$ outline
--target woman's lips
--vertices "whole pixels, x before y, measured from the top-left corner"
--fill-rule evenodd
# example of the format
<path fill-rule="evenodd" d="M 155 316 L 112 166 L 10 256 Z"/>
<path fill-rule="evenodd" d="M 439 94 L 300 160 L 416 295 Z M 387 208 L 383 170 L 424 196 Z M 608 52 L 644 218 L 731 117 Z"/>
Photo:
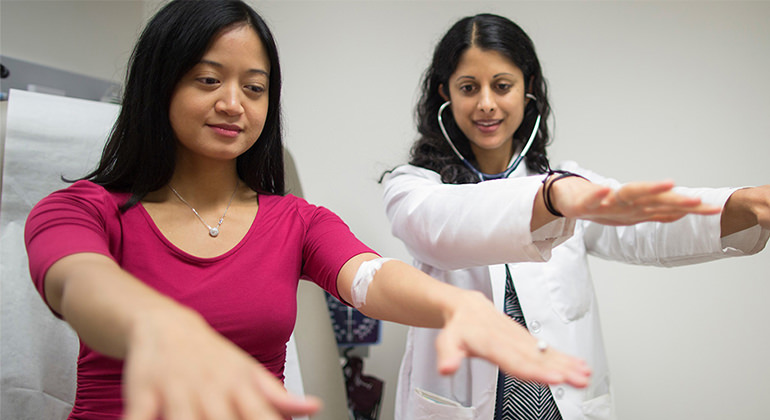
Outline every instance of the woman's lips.
<path fill-rule="evenodd" d="M 226 137 L 236 137 L 241 131 L 240 127 L 231 125 L 209 125 L 216 133 Z"/>

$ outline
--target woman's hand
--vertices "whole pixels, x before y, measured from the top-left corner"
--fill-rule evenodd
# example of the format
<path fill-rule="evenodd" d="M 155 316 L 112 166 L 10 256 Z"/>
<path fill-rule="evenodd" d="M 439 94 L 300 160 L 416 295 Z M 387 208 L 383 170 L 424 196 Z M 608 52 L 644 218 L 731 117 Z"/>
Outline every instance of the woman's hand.
<path fill-rule="evenodd" d="M 584 361 L 564 354 L 552 348 L 539 349 L 537 340 L 526 330 L 508 316 L 498 311 L 491 302 L 480 293 L 465 291 L 467 296 L 463 297 L 461 305 L 457 305 L 445 324 L 437 339 L 438 368 L 441 374 L 452 374 L 458 369 L 463 358 L 468 357 L 479 357 L 498 365 L 506 373 L 521 379 L 550 384 L 566 383 L 576 387 L 586 387 L 589 381 L 590 370 Z"/>
<path fill-rule="evenodd" d="M 672 191 L 674 183 L 670 181 L 652 182 L 630 182 L 615 190 L 594 184 L 578 177 L 567 177 L 554 182 L 550 189 L 551 198 L 555 208 L 567 217 L 584 219 L 607 225 L 630 225 L 642 222 L 673 222 L 689 214 L 710 215 L 717 214 L 721 211 L 719 207 L 703 204 L 699 198 L 685 196 Z"/>
<path fill-rule="evenodd" d="M 64 257 L 52 265 L 46 276 L 46 295 L 52 308 L 63 316 L 78 333 L 81 340 L 93 349 L 107 356 L 124 360 L 123 374 L 124 412 L 126 420 L 226 420 L 281 419 L 293 415 L 314 414 L 321 406 L 315 397 L 305 400 L 289 395 L 279 381 L 255 360 L 208 325 L 200 315 L 159 293 L 120 268 L 112 259 L 100 254 L 81 253 Z"/>
<path fill-rule="evenodd" d="M 538 341 L 523 327 L 495 308 L 494 303 L 480 292 L 462 289 L 439 281 L 402 261 L 392 260 L 383 264 L 367 288 L 365 304 L 358 309 L 367 316 L 418 327 L 442 329 L 436 341 L 439 371 L 443 374 L 453 374 L 465 357 L 479 357 L 499 366 L 507 373 L 525 380 L 537 381 L 550 384 L 565 383 L 578 387 L 586 387 L 591 372 L 583 361 L 550 348 L 544 351 L 538 350 Z M 364 261 L 379 257 L 374 254 L 359 254 L 348 261 L 339 272 L 337 286 L 344 301 L 352 302 L 351 286 L 359 266 Z"/>
<path fill-rule="evenodd" d="M 305 400 L 289 395 L 279 381 L 246 353 L 216 332 L 194 312 L 178 311 L 153 320 L 149 314 L 133 331 L 124 368 L 125 420 L 154 420 L 159 417 L 165 420 L 232 420 L 283 419 L 288 416 L 314 414 L 320 407 L 320 402 L 313 398 Z"/>

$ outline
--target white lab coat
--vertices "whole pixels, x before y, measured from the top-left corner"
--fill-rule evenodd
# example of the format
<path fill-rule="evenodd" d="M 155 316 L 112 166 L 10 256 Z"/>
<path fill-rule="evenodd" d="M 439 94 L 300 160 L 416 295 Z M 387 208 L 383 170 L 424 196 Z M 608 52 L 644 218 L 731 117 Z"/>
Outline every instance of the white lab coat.
<path fill-rule="evenodd" d="M 561 384 L 550 388 L 564 420 L 614 418 L 610 383 L 593 286 L 586 259 L 587 253 L 604 258 L 638 264 L 671 266 L 695 263 L 730 256 L 756 253 L 764 247 L 770 232 L 757 226 L 720 240 L 720 216 L 689 216 L 670 224 L 646 223 L 628 227 L 609 227 L 590 222 L 560 219 L 530 233 L 530 224 L 533 201 L 543 176 L 523 178 L 527 172 L 523 164 L 508 179 L 461 185 L 442 184 L 438 173 L 405 164 L 384 178 L 384 199 L 393 234 L 404 242 L 419 268 L 435 278 L 460 287 L 482 291 L 502 310 L 504 297 L 505 263 L 509 266 L 523 313 L 531 333 L 557 349 L 587 361 L 593 372 L 590 386 L 582 390 Z M 446 377 L 439 375 L 436 368 L 435 341 L 438 329 L 410 328 L 400 373 L 396 399 L 396 420 L 493 420 L 498 370 L 494 365 L 479 359 L 466 359 L 456 374 Z M 680 193 L 701 197 L 704 202 L 722 206 L 734 189 L 678 189 Z M 619 187 L 619 183 L 580 168 L 573 162 L 565 162 L 560 168 L 583 174 L 594 182 Z"/>

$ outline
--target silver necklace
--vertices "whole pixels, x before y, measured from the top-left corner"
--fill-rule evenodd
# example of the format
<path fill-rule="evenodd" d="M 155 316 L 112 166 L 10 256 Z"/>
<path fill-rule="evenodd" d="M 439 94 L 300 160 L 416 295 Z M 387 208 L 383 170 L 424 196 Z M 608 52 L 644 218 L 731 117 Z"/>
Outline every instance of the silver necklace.
<path fill-rule="evenodd" d="M 197 217 L 209 231 L 209 235 L 213 238 L 215 238 L 219 235 L 220 231 L 219 229 L 222 224 L 237 191 L 239 184 L 237 180 L 235 189 L 222 216 L 218 221 L 217 225 L 213 227 L 206 223 L 204 219 L 200 216 L 196 209 L 191 205 L 169 184 L 168 186 L 171 190 L 179 199 L 181 201 L 189 207 Z"/>

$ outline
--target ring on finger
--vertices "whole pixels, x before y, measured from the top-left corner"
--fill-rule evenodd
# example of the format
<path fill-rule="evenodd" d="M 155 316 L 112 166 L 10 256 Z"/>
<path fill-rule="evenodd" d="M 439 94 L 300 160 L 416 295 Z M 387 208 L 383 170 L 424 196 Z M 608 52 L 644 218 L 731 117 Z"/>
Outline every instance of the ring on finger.
<path fill-rule="evenodd" d="M 541 353 L 545 352 L 549 347 L 548 343 L 546 341 L 542 340 L 538 340 L 537 345 L 537 350 Z"/>

